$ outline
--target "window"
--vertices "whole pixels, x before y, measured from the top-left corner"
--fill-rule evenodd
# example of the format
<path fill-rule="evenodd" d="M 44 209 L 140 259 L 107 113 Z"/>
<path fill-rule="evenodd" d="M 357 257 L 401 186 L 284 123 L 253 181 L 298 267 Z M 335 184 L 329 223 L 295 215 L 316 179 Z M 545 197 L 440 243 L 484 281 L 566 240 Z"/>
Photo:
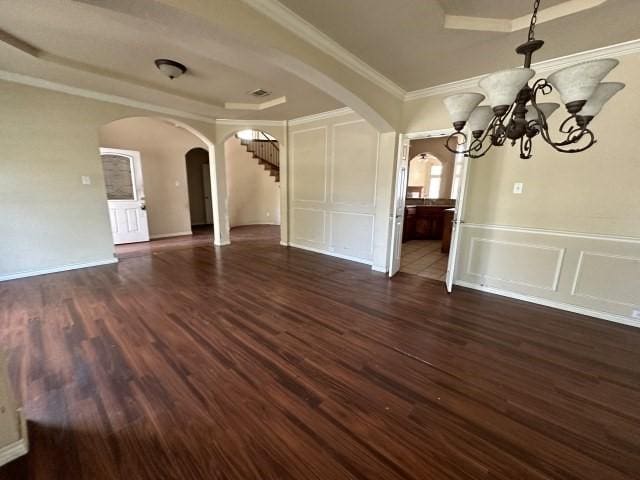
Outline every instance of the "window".
<path fill-rule="evenodd" d="M 428 194 L 428 198 L 432 199 L 436 199 L 440 197 L 440 189 L 442 178 L 442 174 L 443 168 L 442 163 L 438 165 L 432 165 L 430 170 L 430 174 Z"/>
<path fill-rule="evenodd" d="M 136 198 L 133 183 L 133 179 L 132 158 L 120 155 L 110 155 L 101 155 L 107 195 L 107 200 L 135 200 Z"/>

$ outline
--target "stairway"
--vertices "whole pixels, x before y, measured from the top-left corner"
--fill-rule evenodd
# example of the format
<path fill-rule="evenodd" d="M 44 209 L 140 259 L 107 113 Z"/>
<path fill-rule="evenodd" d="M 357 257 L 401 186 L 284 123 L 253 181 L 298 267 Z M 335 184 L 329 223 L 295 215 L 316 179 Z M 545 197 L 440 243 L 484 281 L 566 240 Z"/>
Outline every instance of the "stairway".
<path fill-rule="evenodd" d="M 253 158 L 257 159 L 259 164 L 263 166 L 266 171 L 269 171 L 270 176 L 274 177 L 276 182 L 280 182 L 279 169 L 279 149 L 278 142 L 270 138 L 260 131 L 252 131 L 252 139 L 241 138 L 237 134 L 236 136 L 249 153 L 253 154 Z"/>

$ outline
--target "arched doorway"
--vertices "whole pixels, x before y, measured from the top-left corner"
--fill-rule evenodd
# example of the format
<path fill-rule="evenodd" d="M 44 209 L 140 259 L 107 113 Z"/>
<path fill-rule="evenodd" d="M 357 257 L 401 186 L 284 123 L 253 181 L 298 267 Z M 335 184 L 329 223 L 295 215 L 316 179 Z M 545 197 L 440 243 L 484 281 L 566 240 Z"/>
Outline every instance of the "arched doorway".
<path fill-rule="evenodd" d="M 126 230 L 133 231 L 141 227 L 140 223 L 146 221 L 148 225 L 148 240 L 192 235 L 188 176 L 185 156 L 188 152 L 196 150 L 210 162 L 215 159 L 213 142 L 192 127 L 176 120 L 160 117 L 128 117 L 113 121 L 100 127 L 99 135 L 101 151 L 117 157 L 107 158 L 103 155 L 103 165 L 111 225 L 115 244 L 145 242 L 144 236 L 131 235 L 124 237 L 120 234 Z M 113 194 L 119 187 L 113 183 L 121 182 L 127 189 L 129 184 L 135 185 L 136 194 L 127 196 L 130 205 L 123 205 L 123 198 L 115 198 Z M 126 156 L 138 158 L 139 169 L 127 168 Z M 215 224 L 214 206 L 215 198 L 210 198 L 210 210 Z"/>
<path fill-rule="evenodd" d="M 241 238 L 250 231 L 253 238 L 259 236 L 276 241 L 280 240 L 281 208 L 280 171 L 280 143 L 275 136 L 265 131 L 256 129 L 244 129 L 229 133 L 224 142 L 225 165 L 227 194 L 227 211 L 232 240 Z"/>

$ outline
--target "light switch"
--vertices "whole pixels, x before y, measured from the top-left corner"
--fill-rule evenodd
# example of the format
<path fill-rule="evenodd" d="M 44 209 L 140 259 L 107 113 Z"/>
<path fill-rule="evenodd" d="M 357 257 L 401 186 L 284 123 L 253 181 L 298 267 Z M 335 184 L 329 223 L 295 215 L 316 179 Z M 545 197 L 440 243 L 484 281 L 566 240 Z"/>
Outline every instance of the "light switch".
<path fill-rule="evenodd" d="M 91 184 L 91 180 L 90 176 L 82 176 L 81 179 L 83 185 L 89 185 Z"/>
<path fill-rule="evenodd" d="M 519 182 L 515 182 L 513 188 L 513 193 L 516 194 L 522 194 L 523 192 L 523 183 Z"/>

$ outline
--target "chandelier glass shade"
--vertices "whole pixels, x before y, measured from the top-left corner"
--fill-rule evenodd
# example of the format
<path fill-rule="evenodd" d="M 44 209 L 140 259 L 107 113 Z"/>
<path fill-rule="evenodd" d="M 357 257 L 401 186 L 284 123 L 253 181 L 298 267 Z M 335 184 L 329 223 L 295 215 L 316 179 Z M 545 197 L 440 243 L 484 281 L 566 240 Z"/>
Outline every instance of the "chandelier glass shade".
<path fill-rule="evenodd" d="M 588 127 L 592 119 L 599 114 L 605 103 L 626 85 L 621 82 L 601 82 L 619 62 L 615 59 L 598 59 L 580 63 L 563 68 L 550 75 L 547 79 L 541 78 L 529 85 L 536 72 L 530 68 L 533 53 L 541 48 L 545 42 L 534 39 L 534 32 L 540 0 L 534 0 L 534 10 L 530 24 L 528 41 L 516 48 L 516 52 L 524 56 L 524 67 L 499 71 L 486 76 L 479 81 L 479 86 L 486 96 L 480 93 L 461 93 L 447 97 L 443 100 L 456 131 L 447 138 L 446 147 L 451 152 L 460 153 L 459 144 L 466 144 L 463 154 L 472 158 L 482 157 L 490 148 L 502 146 L 509 140 L 513 147 L 519 142 L 521 158 L 526 159 L 532 157 L 532 138 L 539 137 L 557 151 L 565 153 L 575 153 L 584 151 L 596 143 L 595 135 Z M 549 131 L 548 118 L 561 106 L 557 103 L 540 102 L 541 97 L 550 94 L 554 89 L 558 92 L 568 114 L 559 127 L 559 140 L 554 140 Z M 489 105 L 480 105 L 485 99 Z M 472 138 L 469 144 L 468 132 Z"/>

